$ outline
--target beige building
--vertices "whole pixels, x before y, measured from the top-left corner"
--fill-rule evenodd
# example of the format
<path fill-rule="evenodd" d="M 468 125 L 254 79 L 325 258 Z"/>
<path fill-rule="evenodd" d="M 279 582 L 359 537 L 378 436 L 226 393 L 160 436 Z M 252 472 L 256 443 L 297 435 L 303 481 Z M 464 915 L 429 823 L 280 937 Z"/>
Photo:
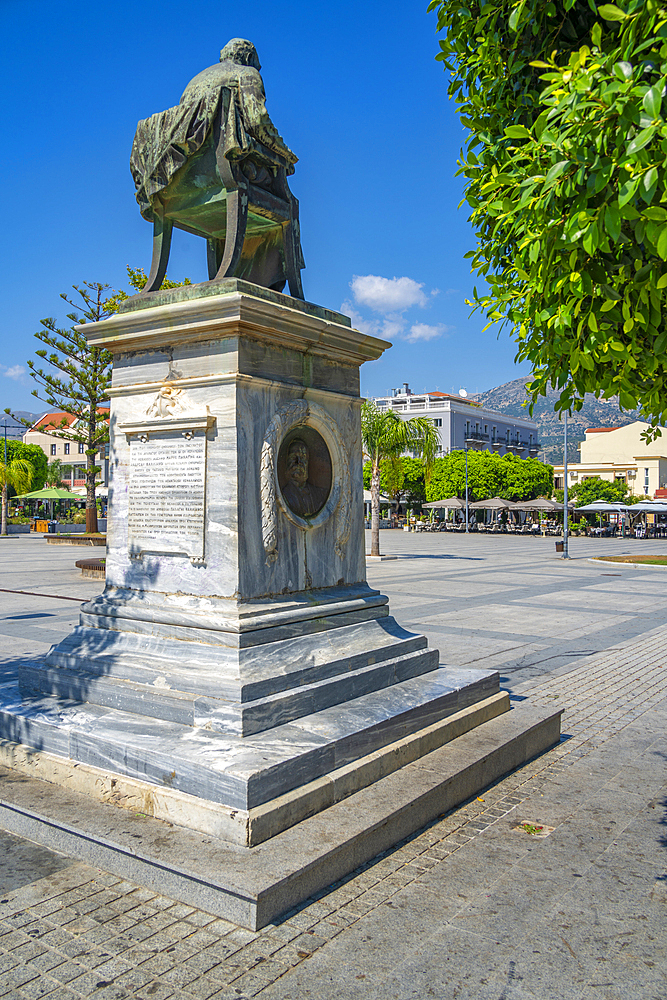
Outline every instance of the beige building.
<path fill-rule="evenodd" d="M 86 445 L 75 441 L 68 441 L 49 432 L 49 428 L 59 428 L 64 419 L 66 428 L 76 429 L 77 418 L 70 414 L 58 411 L 53 411 L 43 415 L 23 436 L 24 443 L 38 445 L 44 452 L 50 462 L 56 459 L 60 460 L 65 468 L 63 479 L 70 489 L 78 489 L 85 487 Z M 97 480 L 107 486 L 108 480 L 108 453 L 97 456 L 96 463 L 102 470 Z"/>
<path fill-rule="evenodd" d="M 587 428 L 585 440 L 580 444 L 580 463 L 568 465 L 568 488 L 573 487 L 586 478 L 597 477 L 610 481 L 620 480 L 627 482 L 631 494 L 652 498 L 667 486 L 667 429 L 662 428 L 663 434 L 654 441 L 648 443 L 640 436 L 650 425 L 640 420 L 622 427 L 612 428 Z M 564 466 L 554 466 L 554 480 L 556 488 L 563 488 Z"/>

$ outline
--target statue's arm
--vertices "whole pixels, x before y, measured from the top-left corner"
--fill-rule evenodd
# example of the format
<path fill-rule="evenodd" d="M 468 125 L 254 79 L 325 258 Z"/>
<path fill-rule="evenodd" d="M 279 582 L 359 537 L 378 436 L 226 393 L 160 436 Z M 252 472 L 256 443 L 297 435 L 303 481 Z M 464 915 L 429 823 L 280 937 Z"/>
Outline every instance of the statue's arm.
<path fill-rule="evenodd" d="M 265 93 L 261 76 L 257 71 L 244 74 L 240 84 L 240 91 L 242 110 L 247 130 L 259 141 L 284 157 L 290 164 L 294 164 L 298 159 L 285 143 L 273 123 L 267 110 Z"/>

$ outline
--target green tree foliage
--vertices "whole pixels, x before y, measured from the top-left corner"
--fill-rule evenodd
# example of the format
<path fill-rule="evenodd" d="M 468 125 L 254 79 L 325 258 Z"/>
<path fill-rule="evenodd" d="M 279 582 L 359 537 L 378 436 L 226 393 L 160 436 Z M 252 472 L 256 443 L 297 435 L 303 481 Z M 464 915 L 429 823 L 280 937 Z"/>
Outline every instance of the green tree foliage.
<path fill-rule="evenodd" d="M 137 293 L 143 290 L 147 281 L 147 276 L 143 268 L 132 268 L 128 265 L 126 268 L 128 275 L 128 282 L 132 289 Z M 117 312 L 123 302 L 127 300 L 130 296 L 126 291 L 121 290 L 116 292 L 106 300 L 105 305 L 108 312 L 113 313 Z M 172 281 L 165 275 L 160 289 L 168 289 L 191 284 L 190 278 L 185 278 L 183 282 Z"/>
<path fill-rule="evenodd" d="M 69 485 L 64 482 L 66 467 L 60 459 L 54 459 L 48 464 L 45 482 L 49 486 L 60 488 L 65 488 Z"/>
<path fill-rule="evenodd" d="M 428 481 L 436 452 L 439 445 L 439 436 L 432 421 L 424 417 L 417 417 L 404 421 L 393 411 L 383 411 L 370 399 L 363 403 L 361 409 L 361 427 L 363 448 L 370 461 L 371 469 L 370 487 L 371 493 L 371 555 L 379 557 L 379 516 L 381 464 L 385 461 L 399 458 L 405 451 L 411 451 L 422 458 L 425 478 Z"/>
<path fill-rule="evenodd" d="M 597 477 L 587 477 L 577 484 L 568 489 L 569 500 L 574 500 L 577 506 L 583 506 L 600 501 L 612 503 L 627 502 L 628 487 L 625 481 L 619 479 L 613 482 Z"/>
<path fill-rule="evenodd" d="M 10 486 L 16 493 L 23 493 L 30 490 L 33 478 L 33 466 L 26 458 L 10 458 L 9 447 L 7 455 L 7 463 L 4 462 L 4 446 L 0 466 L 1 504 L 2 508 L 1 515 L 0 533 L 7 536 L 8 490 Z"/>
<path fill-rule="evenodd" d="M 105 449 L 109 439 L 108 412 L 104 407 L 108 402 L 107 390 L 111 381 L 112 354 L 104 349 L 89 345 L 85 333 L 74 326 L 65 329 L 57 327 L 55 318 L 50 317 L 41 321 L 42 329 L 34 335 L 49 348 L 36 351 L 37 356 L 47 362 L 51 370 L 40 368 L 31 359 L 27 363 L 39 387 L 32 394 L 55 409 L 77 418 L 72 424 L 65 416 L 46 425 L 42 428 L 52 436 L 84 444 L 86 457 L 86 530 L 97 533 L 97 512 L 95 492 L 96 477 L 101 470 L 95 464 L 96 456 Z M 84 282 L 83 286 L 73 286 L 81 301 L 73 300 L 62 292 L 60 297 L 74 309 L 66 316 L 73 324 L 83 325 L 100 321 L 109 315 L 104 295 L 108 285 Z"/>
<path fill-rule="evenodd" d="M 553 486 L 553 467 L 531 458 L 521 459 L 510 454 L 502 456 L 484 450 L 468 452 L 468 485 L 470 502 L 498 496 L 513 501 L 533 499 L 539 496 L 550 496 Z M 456 496 L 463 499 L 465 495 L 465 452 L 457 450 L 435 460 L 430 479 L 426 486 L 426 493 L 429 502 Z"/>
<path fill-rule="evenodd" d="M 96 457 L 104 452 L 109 439 L 107 390 L 111 382 L 113 356 L 107 350 L 89 345 L 85 333 L 74 327 L 101 321 L 116 312 L 129 295 L 123 291 L 113 291 L 110 296 L 104 296 L 109 287 L 105 284 L 84 282 L 82 286 L 72 286 L 79 298 L 74 300 L 62 292 L 60 297 L 74 310 L 66 315 L 73 325 L 66 329 L 57 327 L 54 317 L 41 320 L 42 329 L 34 335 L 49 348 L 36 351 L 37 356 L 48 363 L 52 370 L 41 369 L 31 359 L 27 363 L 39 387 L 32 394 L 55 409 L 76 417 L 74 424 L 69 424 L 67 418 L 44 426 L 44 430 L 52 436 L 85 445 L 86 460 L 86 531 L 97 532 L 96 480 L 101 468 L 95 464 Z M 143 270 L 128 267 L 128 282 L 137 293 L 145 286 L 147 278 Z M 162 287 L 170 288 L 191 283 L 187 278 L 182 282 L 169 281 L 165 276 Z"/>
<path fill-rule="evenodd" d="M 380 493 L 391 499 L 396 508 L 403 501 L 407 507 L 419 506 L 426 501 L 424 464 L 421 459 L 403 456 L 381 462 L 380 487 Z M 371 465 L 368 461 L 363 467 L 364 483 L 364 488 L 370 490 L 371 480 Z"/>
<path fill-rule="evenodd" d="M 28 460 L 32 467 L 32 480 L 30 489 L 38 490 L 45 486 L 48 466 L 48 459 L 41 447 L 35 444 L 26 444 L 21 441 L 13 440 L 7 442 L 8 462 L 17 459 Z"/>
<path fill-rule="evenodd" d="M 459 164 L 479 243 L 469 255 L 474 270 L 487 281 L 487 291 L 474 293 L 474 304 L 493 323 L 508 324 L 518 345 L 517 360 L 531 361 L 534 376 L 527 389 L 534 402 L 551 385 L 560 390 L 557 410 L 580 409 L 585 392 L 608 398 L 618 395 L 622 409 L 639 406 L 654 425 L 667 422 L 667 137 L 665 86 L 667 75 L 667 8 L 661 0 L 625 0 L 601 5 L 591 0 L 433 0 L 429 9 L 437 9 L 439 29 L 446 33 L 439 56 L 450 73 L 450 94 L 457 99 L 469 138 Z"/>

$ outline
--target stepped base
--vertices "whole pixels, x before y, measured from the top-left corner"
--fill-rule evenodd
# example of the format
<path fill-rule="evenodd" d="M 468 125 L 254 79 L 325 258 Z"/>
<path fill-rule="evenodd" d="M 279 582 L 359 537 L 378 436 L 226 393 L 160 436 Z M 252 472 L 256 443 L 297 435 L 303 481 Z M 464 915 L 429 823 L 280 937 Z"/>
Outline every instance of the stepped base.
<path fill-rule="evenodd" d="M 21 666 L 19 673 L 20 688 L 25 695 L 47 695 L 245 738 L 435 670 L 438 664 L 438 651 L 428 649 L 425 637 L 405 631 L 388 613 L 386 598 L 364 585 L 338 588 L 270 601 L 244 603 L 211 599 L 153 597 L 112 590 L 83 606 L 79 625 L 40 662 Z"/>
<path fill-rule="evenodd" d="M 492 696 L 499 692 L 498 672 L 440 667 L 431 671 L 255 735 L 246 737 L 188 726 L 92 704 L 49 697 L 22 695 L 15 684 L 3 684 L 0 717 L 0 736 L 84 764 L 179 791 L 207 801 L 242 810 L 255 808 Z"/>
<path fill-rule="evenodd" d="M 512 770 L 559 742 L 561 713 L 527 707 L 525 703 L 377 781 L 254 848 L 244 848 L 127 811 L 15 771 L 0 768 L 0 828 L 71 855 L 255 931 L 447 811 L 474 796 Z"/>

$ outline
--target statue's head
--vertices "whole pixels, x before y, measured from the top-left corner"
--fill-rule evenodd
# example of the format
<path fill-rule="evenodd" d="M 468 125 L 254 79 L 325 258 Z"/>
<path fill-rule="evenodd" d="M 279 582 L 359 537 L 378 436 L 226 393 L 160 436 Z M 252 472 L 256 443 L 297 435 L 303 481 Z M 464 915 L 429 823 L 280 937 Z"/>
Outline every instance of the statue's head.
<path fill-rule="evenodd" d="M 227 60 L 245 66 L 250 66 L 260 71 L 261 67 L 255 46 L 249 40 L 238 38 L 234 38 L 227 43 L 221 51 L 220 56 L 220 61 Z"/>
<path fill-rule="evenodd" d="M 297 486 L 302 487 L 307 483 L 309 471 L 309 455 L 307 446 L 303 440 L 299 439 L 295 439 L 291 443 L 288 449 L 286 461 L 286 471 L 287 477 L 293 481 Z"/>

